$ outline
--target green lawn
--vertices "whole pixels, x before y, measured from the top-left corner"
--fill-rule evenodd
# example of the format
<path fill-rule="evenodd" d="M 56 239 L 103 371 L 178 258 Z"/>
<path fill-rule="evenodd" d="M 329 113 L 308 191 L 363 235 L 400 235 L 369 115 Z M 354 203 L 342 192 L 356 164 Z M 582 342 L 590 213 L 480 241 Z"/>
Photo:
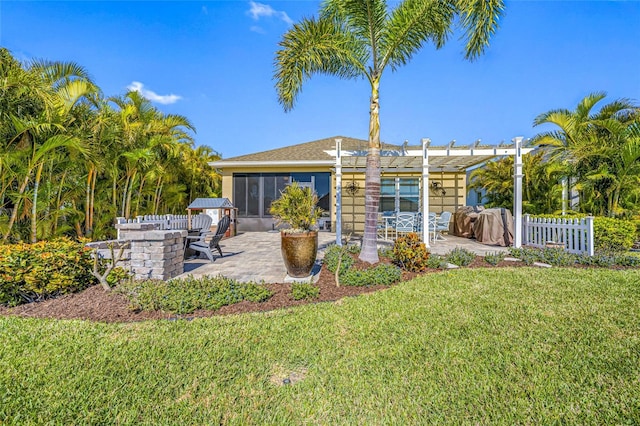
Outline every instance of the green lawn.
<path fill-rule="evenodd" d="M 85 322 L 0 318 L 0 423 L 13 424 L 388 424 L 426 423 L 475 424 L 640 424 L 640 271 L 512 268 L 460 270 L 434 274 L 377 293 L 332 304 L 317 304 L 284 311 L 219 318 L 110 325 Z M 281 385 L 288 376 L 292 384 Z"/>

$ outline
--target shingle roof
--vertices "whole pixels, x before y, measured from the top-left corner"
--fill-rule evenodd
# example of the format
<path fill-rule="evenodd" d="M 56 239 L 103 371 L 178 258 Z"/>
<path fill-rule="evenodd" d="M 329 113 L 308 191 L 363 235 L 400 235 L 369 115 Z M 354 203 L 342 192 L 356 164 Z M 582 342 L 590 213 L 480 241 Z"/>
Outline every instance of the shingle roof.
<path fill-rule="evenodd" d="M 232 209 L 233 205 L 228 198 L 196 198 L 188 207 L 188 209 L 207 209 L 224 208 L 228 207 Z"/>
<path fill-rule="evenodd" d="M 290 161 L 333 161 L 333 157 L 324 152 L 326 150 L 335 150 L 335 139 L 338 138 L 342 139 L 342 150 L 366 150 L 368 146 L 368 141 L 359 139 L 341 136 L 332 137 L 304 143 L 256 153 L 233 157 L 215 162 L 215 166 L 222 166 L 227 162 L 255 162 Z M 399 149 L 400 146 L 382 143 L 382 149 Z"/>

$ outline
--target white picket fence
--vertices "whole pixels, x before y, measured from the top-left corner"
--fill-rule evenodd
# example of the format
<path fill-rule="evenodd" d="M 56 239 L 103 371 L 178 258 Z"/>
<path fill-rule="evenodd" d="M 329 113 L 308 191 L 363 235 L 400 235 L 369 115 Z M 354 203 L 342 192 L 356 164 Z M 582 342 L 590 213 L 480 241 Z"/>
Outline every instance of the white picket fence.
<path fill-rule="evenodd" d="M 563 218 L 559 219 L 553 218 L 534 218 L 527 214 L 523 215 L 523 244 L 535 247 L 558 246 L 563 247 L 566 251 L 579 254 L 585 253 L 593 257 L 594 251 L 594 233 L 593 222 L 594 218 L 590 216 L 583 218 Z"/>
<path fill-rule="evenodd" d="M 144 215 L 131 219 L 126 219 L 122 217 L 118 217 L 116 220 L 116 224 L 131 223 L 150 223 L 157 224 L 158 229 L 163 230 L 188 229 L 188 215 Z"/>

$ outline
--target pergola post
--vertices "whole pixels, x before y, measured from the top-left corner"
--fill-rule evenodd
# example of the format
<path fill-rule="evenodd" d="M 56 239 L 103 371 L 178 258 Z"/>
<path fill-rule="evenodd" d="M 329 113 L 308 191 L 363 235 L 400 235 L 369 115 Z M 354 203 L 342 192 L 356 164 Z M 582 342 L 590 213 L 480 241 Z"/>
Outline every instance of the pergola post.
<path fill-rule="evenodd" d="M 422 159 L 422 190 L 423 206 L 422 225 L 423 241 L 426 247 L 430 248 L 429 235 L 429 171 L 428 148 L 431 140 L 424 138 L 422 141 L 423 158 Z"/>
<path fill-rule="evenodd" d="M 335 220 L 336 243 L 338 246 L 342 246 L 342 222 L 341 218 L 342 214 L 342 168 L 341 145 L 342 139 L 337 138 L 335 139 L 336 145 L 336 160 L 335 167 L 336 189 L 336 222 Z"/>
<path fill-rule="evenodd" d="M 513 141 L 515 145 L 514 162 L 514 241 L 513 246 L 516 248 L 520 248 L 522 244 L 522 180 L 523 174 L 522 151 L 522 143 L 523 137 L 515 137 Z"/>

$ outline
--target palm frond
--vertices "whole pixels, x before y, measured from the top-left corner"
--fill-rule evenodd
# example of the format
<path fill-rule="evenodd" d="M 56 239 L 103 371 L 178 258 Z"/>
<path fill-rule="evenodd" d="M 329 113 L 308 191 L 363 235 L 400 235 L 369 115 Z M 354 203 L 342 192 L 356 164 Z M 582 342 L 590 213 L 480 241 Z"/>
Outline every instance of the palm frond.
<path fill-rule="evenodd" d="M 451 2 L 440 1 L 432 2 L 426 2 L 422 0 L 406 0 L 394 9 L 384 30 L 380 43 L 380 48 L 383 59 L 380 65 L 384 68 L 388 63 L 395 71 L 399 66 L 407 64 L 426 42 L 432 42 L 437 49 L 443 46 L 451 32 L 451 26 L 457 10 Z"/>
<path fill-rule="evenodd" d="M 456 0 L 458 10 L 460 10 L 460 20 L 466 42 L 465 49 L 465 58 L 469 60 L 473 60 L 480 56 L 488 46 L 491 38 L 497 30 L 499 21 L 503 14 L 505 6 L 503 0 Z"/>
<path fill-rule="evenodd" d="M 296 98 L 302 88 L 302 84 L 314 74 L 325 74 L 332 75 L 345 79 L 350 79 L 369 76 L 363 65 L 367 63 L 368 53 L 364 45 L 351 33 L 345 32 L 332 21 L 327 19 L 304 19 L 299 23 L 295 24 L 284 36 L 279 44 L 281 49 L 276 52 L 275 65 L 276 69 L 274 77 L 279 101 L 287 112 L 292 109 Z"/>

